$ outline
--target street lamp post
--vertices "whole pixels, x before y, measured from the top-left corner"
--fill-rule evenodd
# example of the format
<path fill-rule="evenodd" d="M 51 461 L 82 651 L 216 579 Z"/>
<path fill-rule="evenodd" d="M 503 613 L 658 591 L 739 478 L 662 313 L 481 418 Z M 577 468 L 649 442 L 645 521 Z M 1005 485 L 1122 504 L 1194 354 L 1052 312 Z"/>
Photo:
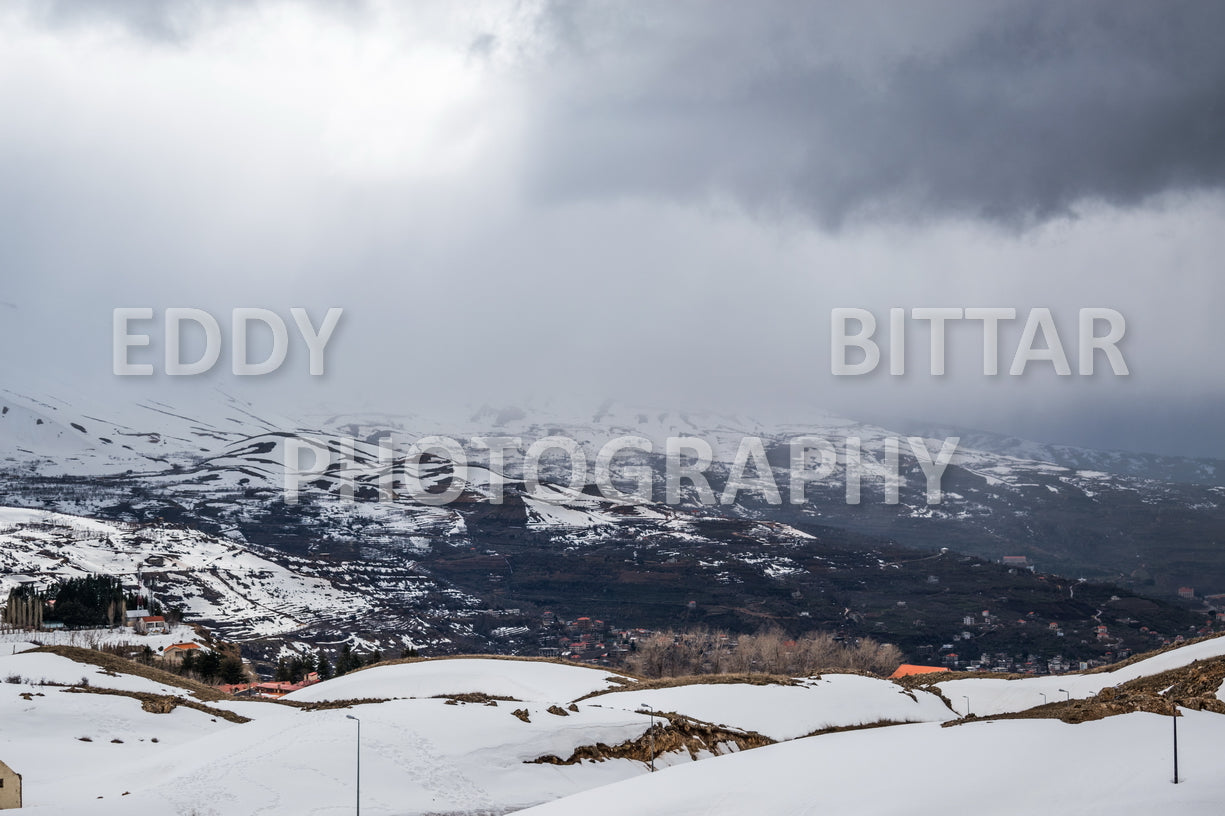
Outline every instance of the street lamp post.
<path fill-rule="evenodd" d="M 1177 725 L 1179 713 L 1176 704 L 1173 711 L 1173 761 L 1174 775 L 1173 782 L 1179 784 L 1178 765 L 1178 740 Z"/>
<path fill-rule="evenodd" d="M 649 739 L 650 761 L 650 772 L 655 773 L 655 753 L 653 736 L 654 726 L 654 710 L 652 706 L 644 704 L 642 707 L 648 711 L 651 719 L 651 724 L 648 733 Z"/>
<path fill-rule="evenodd" d="M 360 768 L 361 746 L 361 736 L 360 738 L 361 723 L 360 719 L 350 714 L 345 718 L 355 721 L 357 725 L 356 769 L 356 793 L 355 812 L 356 816 L 360 816 L 360 804 L 361 798 L 360 793 L 361 773 Z"/>
<path fill-rule="evenodd" d="M 1062 689 L 1058 689 L 1058 691 L 1065 694 L 1066 696 L 1066 700 L 1064 701 L 1070 701 L 1070 693 L 1068 690 L 1064 689 L 1060 688 Z"/>
<path fill-rule="evenodd" d="M 1047 694 L 1039 692 L 1040 696 L 1042 696 L 1043 700 L 1043 703 L 1045 706 L 1048 702 Z"/>
<path fill-rule="evenodd" d="M 971 715 L 970 701 L 968 696 L 963 696 L 963 700 L 965 700 L 966 704 L 966 715 L 967 717 Z"/>

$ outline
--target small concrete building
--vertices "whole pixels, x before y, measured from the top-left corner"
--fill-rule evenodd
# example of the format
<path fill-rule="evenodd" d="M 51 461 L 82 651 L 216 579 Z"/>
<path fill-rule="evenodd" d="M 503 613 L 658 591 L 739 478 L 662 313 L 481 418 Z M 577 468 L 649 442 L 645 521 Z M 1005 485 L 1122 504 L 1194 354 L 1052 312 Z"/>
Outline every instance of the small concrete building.
<path fill-rule="evenodd" d="M 0 761 L 0 809 L 17 809 L 22 807 L 22 777 L 14 771 L 2 761 Z"/>
<path fill-rule="evenodd" d="M 137 632 L 143 635 L 160 634 L 165 634 L 169 632 L 169 628 L 163 616 L 146 616 L 138 620 L 135 627 Z"/>

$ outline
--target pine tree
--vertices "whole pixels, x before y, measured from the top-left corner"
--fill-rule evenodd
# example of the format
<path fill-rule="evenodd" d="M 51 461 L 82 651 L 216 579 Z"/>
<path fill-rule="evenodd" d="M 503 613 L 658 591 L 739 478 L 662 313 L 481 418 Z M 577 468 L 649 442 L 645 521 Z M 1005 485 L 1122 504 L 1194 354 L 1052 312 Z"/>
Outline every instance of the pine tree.
<path fill-rule="evenodd" d="M 215 651 L 207 650 L 202 653 L 197 661 L 196 671 L 205 682 L 211 683 L 216 679 L 220 672 L 221 666 L 221 658 Z"/>
<path fill-rule="evenodd" d="M 233 685 L 244 683 L 247 678 L 241 660 L 233 656 L 228 656 L 221 662 L 220 671 L 221 681 L 226 684 Z"/>
<path fill-rule="evenodd" d="M 330 679 L 333 675 L 332 667 L 326 656 L 320 651 L 317 656 L 316 665 L 316 670 L 320 680 L 325 680 Z"/>
<path fill-rule="evenodd" d="M 356 657 L 353 653 L 350 645 L 346 643 L 342 648 L 336 662 L 335 671 L 335 676 L 341 676 L 361 666 L 360 659 Z"/>
<path fill-rule="evenodd" d="M 48 619 L 57 620 L 68 626 L 95 626 L 106 625 L 118 617 L 118 611 L 123 607 L 124 599 L 121 582 L 117 577 L 106 575 L 90 575 L 77 578 L 71 578 L 61 582 L 50 590 L 56 601 L 53 611 L 48 613 Z"/>

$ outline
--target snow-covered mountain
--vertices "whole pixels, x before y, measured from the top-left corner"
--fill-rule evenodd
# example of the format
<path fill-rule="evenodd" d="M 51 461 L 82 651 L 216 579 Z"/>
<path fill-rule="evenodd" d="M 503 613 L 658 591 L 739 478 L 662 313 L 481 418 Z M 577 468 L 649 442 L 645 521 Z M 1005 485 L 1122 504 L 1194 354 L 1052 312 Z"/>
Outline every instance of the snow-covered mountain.
<path fill-rule="evenodd" d="M 367 547 L 470 534 L 474 514 L 522 526 L 570 531 L 569 539 L 604 540 L 619 527 L 647 521 L 667 528 L 685 527 L 692 515 L 753 519 L 798 527 L 814 524 L 885 537 L 922 547 L 949 546 L 982 556 L 1025 555 L 1052 571 L 1152 586 L 1157 592 L 1197 583 L 1204 592 L 1225 592 L 1225 559 L 1204 546 L 1225 538 L 1225 487 L 1211 479 L 1215 463 L 1199 460 L 1168 460 L 1161 466 L 1172 478 L 1161 480 L 1134 475 L 1140 467 L 1129 454 L 1080 450 L 965 433 L 943 478 L 941 503 L 927 504 L 924 475 L 903 440 L 899 502 L 886 505 L 883 484 L 872 468 L 882 462 L 887 440 L 905 436 L 893 429 L 823 414 L 768 424 L 748 417 L 635 408 L 610 403 L 584 417 L 485 407 L 463 417 L 338 413 L 289 418 L 262 411 L 227 395 L 186 408 L 148 401 L 128 407 L 120 420 L 74 401 L 0 393 L 0 493 L 5 503 L 129 521 L 172 520 L 249 543 L 263 543 L 260 530 L 284 495 L 290 438 L 312 447 L 311 455 L 297 454 L 296 466 L 307 469 L 303 490 L 308 499 L 337 497 L 348 487 L 364 502 L 314 502 L 310 508 L 286 511 L 309 516 L 307 542 L 354 541 L 348 531 L 361 528 Z M 713 447 L 710 483 L 718 494 L 744 437 L 763 438 L 784 505 L 769 505 L 758 492 L 742 492 L 733 506 L 699 505 L 699 495 L 686 481 L 680 506 L 664 505 L 664 443 L 675 436 L 700 437 Z M 456 476 L 445 456 L 407 465 L 403 459 L 413 441 L 432 435 L 450 437 L 463 445 L 468 469 L 456 482 L 459 499 L 441 507 L 415 500 L 400 477 L 387 494 L 378 442 L 389 439 L 396 471 L 419 476 L 426 489 L 440 489 Z M 615 474 L 643 465 L 653 470 L 652 502 L 606 500 L 594 487 L 590 469 L 602 444 L 624 435 L 648 439 L 654 450 L 619 454 Z M 581 446 L 589 467 L 584 490 L 567 490 L 571 462 L 557 452 L 542 459 L 542 479 L 556 484 L 533 496 L 523 490 L 522 449 L 542 438 L 561 435 Z M 788 505 L 789 441 L 804 436 L 825 439 L 839 456 L 829 473 L 809 484 L 802 505 Z M 848 506 L 846 438 L 857 437 L 865 464 L 861 504 Z M 476 438 L 516 437 L 522 444 L 498 466 Z M 332 464 L 315 478 L 307 465 L 315 451 Z M 956 429 L 941 429 L 925 443 L 934 453 Z M 493 481 L 505 478 L 506 503 L 491 502 Z M 1204 484 L 1175 478 L 1180 466 Z"/>
<path fill-rule="evenodd" d="M 304 563 L 296 572 L 260 557 L 235 543 L 183 527 L 99 521 L 44 511 L 0 507 L 0 595 L 7 597 L 9 588 L 23 581 L 45 586 L 57 580 L 91 574 L 116 575 L 134 583 L 138 576 L 155 591 L 162 605 L 181 608 L 185 619 L 205 623 L 226 637 L 242 639 L 286 633 L 328 620 L 368 613 L 372 605 L 361 592 L 339 588 L 324 576 L 309 573 Z"/>
<path fill-rule="evenodd" d="M 97 520 L 114 528 L 97 541 L 58 536 L 81 551 L 27 563 L 38 542 L 26 527 L 7 572 L 136 568 L 141 559 L 112 551 L 106 536 L 128 548 L 136 540 L 167 568 L 144 564 L 175 602 L 234 637 L 332 643 L 355 637 L 386 646 L 447 642 L 465 649 L 514 650 L 539 644 L 497 638 L 539 622 L 538 613 L 551 608 L 601 616 L 645 616 L 636 625 L 747 627 L 763 619 L 753 604 L 767 604 L 765 619 L 866 631 L 877 604 L 928 598 L 913 585 L 891 600 L 883 572 L 914 563 L 911 580 L 973 583 L 971 563 L 939 576 L 917 572 L 943 548 L 996 561 L 1005 555 L 1025 556 L 1043 572 L 1107 581 L 1135 591 L 1169 595 L 1184 585 L 1203 595 L 1225 591 L 1225 555 L 1213 542 L 1225 540 L 1225 486 L 1147 479 L 959 445 L 942 480 L 942 502 L 928 505 L 922 470 L 903 438 L 898 503 L 887 505 L 877 466 L 895 430 L 824 414 L 768 424 L 748 417 L 607 405 L 585 416 L 488 406 L 456 418 L 341 412 L 285 418 L 224 395 L 187 406 L 144 401 L 117 414 L 74 398 L 32 397 L 9 391 L 0 395 L 0 505 Z M 743 438 L 761 438 L 784 504 L 772 504 L 753 491 L 741 492 L 734 504 L 710 504 L 686 481 L 677 504 L 665 502 L 665 439 L 696 436 L 711 445 L 710 486 L 719 495 Z M 532 493 L 524 482 L 523 449 L 550 435 L 574 440 L 590 467 L 604 443 L 625 435 L 647 439 L 652 450 L 619 454 L 614 478 L 648 475 L 651 500 L 604 496 L 590 477 L 571 484 L 571 460 L 556 450 L 541 460 L 542 488 Z M 790 441 L 802 436 L 827 440 L 837 454 L 827 474 L 808 483 L 803 504 L 788 503 Z M 949 642 L 965 613 L 982 611 L 981 601 L 916 610 L 913 620 L 948 619 L 919 644 Z M 463 445 L 466 468 L 436 450 L 415 462 L 406 458 L 412 443 L 427 436 L 448 436 Z M 866 463 L 861 504 L 846 503 L 849 437 L 857 438 Z M 498 465 L 477 438 L 518 438 Z M 298 504 L 286 502 L 287 462 L 303 470 Z M 1166 614 L 1145 626 L 1168 635 L 1186 631 L 1188 622 Z M 439 505 L 412 491 L 407 476 L 432 491 L 451 490 L 455 500 Z M 918 630 L 900 620 L 871 630 L 901 640 Z M 1086 620 L 1095 610 L 1075 607 L 1056 613 Z M 861 602 L 854 592 L 878 584 L 877 596 Z M 383 440 L 390 440 L 391 461 L 379 459 Z M 934 454 L 946 440 L 931 437 L 925 443 Z M 662 594 L 651 588 L 666 577 L 672 588 Z"/>

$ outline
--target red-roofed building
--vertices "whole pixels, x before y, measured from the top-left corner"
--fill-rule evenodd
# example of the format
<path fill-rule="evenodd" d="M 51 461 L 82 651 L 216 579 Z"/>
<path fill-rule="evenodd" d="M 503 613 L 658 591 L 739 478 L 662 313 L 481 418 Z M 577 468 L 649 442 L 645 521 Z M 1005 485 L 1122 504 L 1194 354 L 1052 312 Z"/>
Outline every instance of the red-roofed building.
<path fill-rule="evenodd" d="M 897 678 L 915 675 L 934 673 L 948 672 L 950 670 L 945 667 L 937 667 L 907 664 L 901 664 L 889 678 Z"/>
<path fill-rule="evenodd" d="M 250 693 L 255 696 L 277 698 L 319 682 L 318 673 L 311 672 L 305 679 L 297 683 L 283 682 L 262 682 L 250 687 Z"/>
<path fill-rule="evenodd" d="M 169 634 L 169 627 L 163 616 L 146 616 L 137 620 L 136 629 L 140 634 L 148 635 L 153 634 Z"/>

